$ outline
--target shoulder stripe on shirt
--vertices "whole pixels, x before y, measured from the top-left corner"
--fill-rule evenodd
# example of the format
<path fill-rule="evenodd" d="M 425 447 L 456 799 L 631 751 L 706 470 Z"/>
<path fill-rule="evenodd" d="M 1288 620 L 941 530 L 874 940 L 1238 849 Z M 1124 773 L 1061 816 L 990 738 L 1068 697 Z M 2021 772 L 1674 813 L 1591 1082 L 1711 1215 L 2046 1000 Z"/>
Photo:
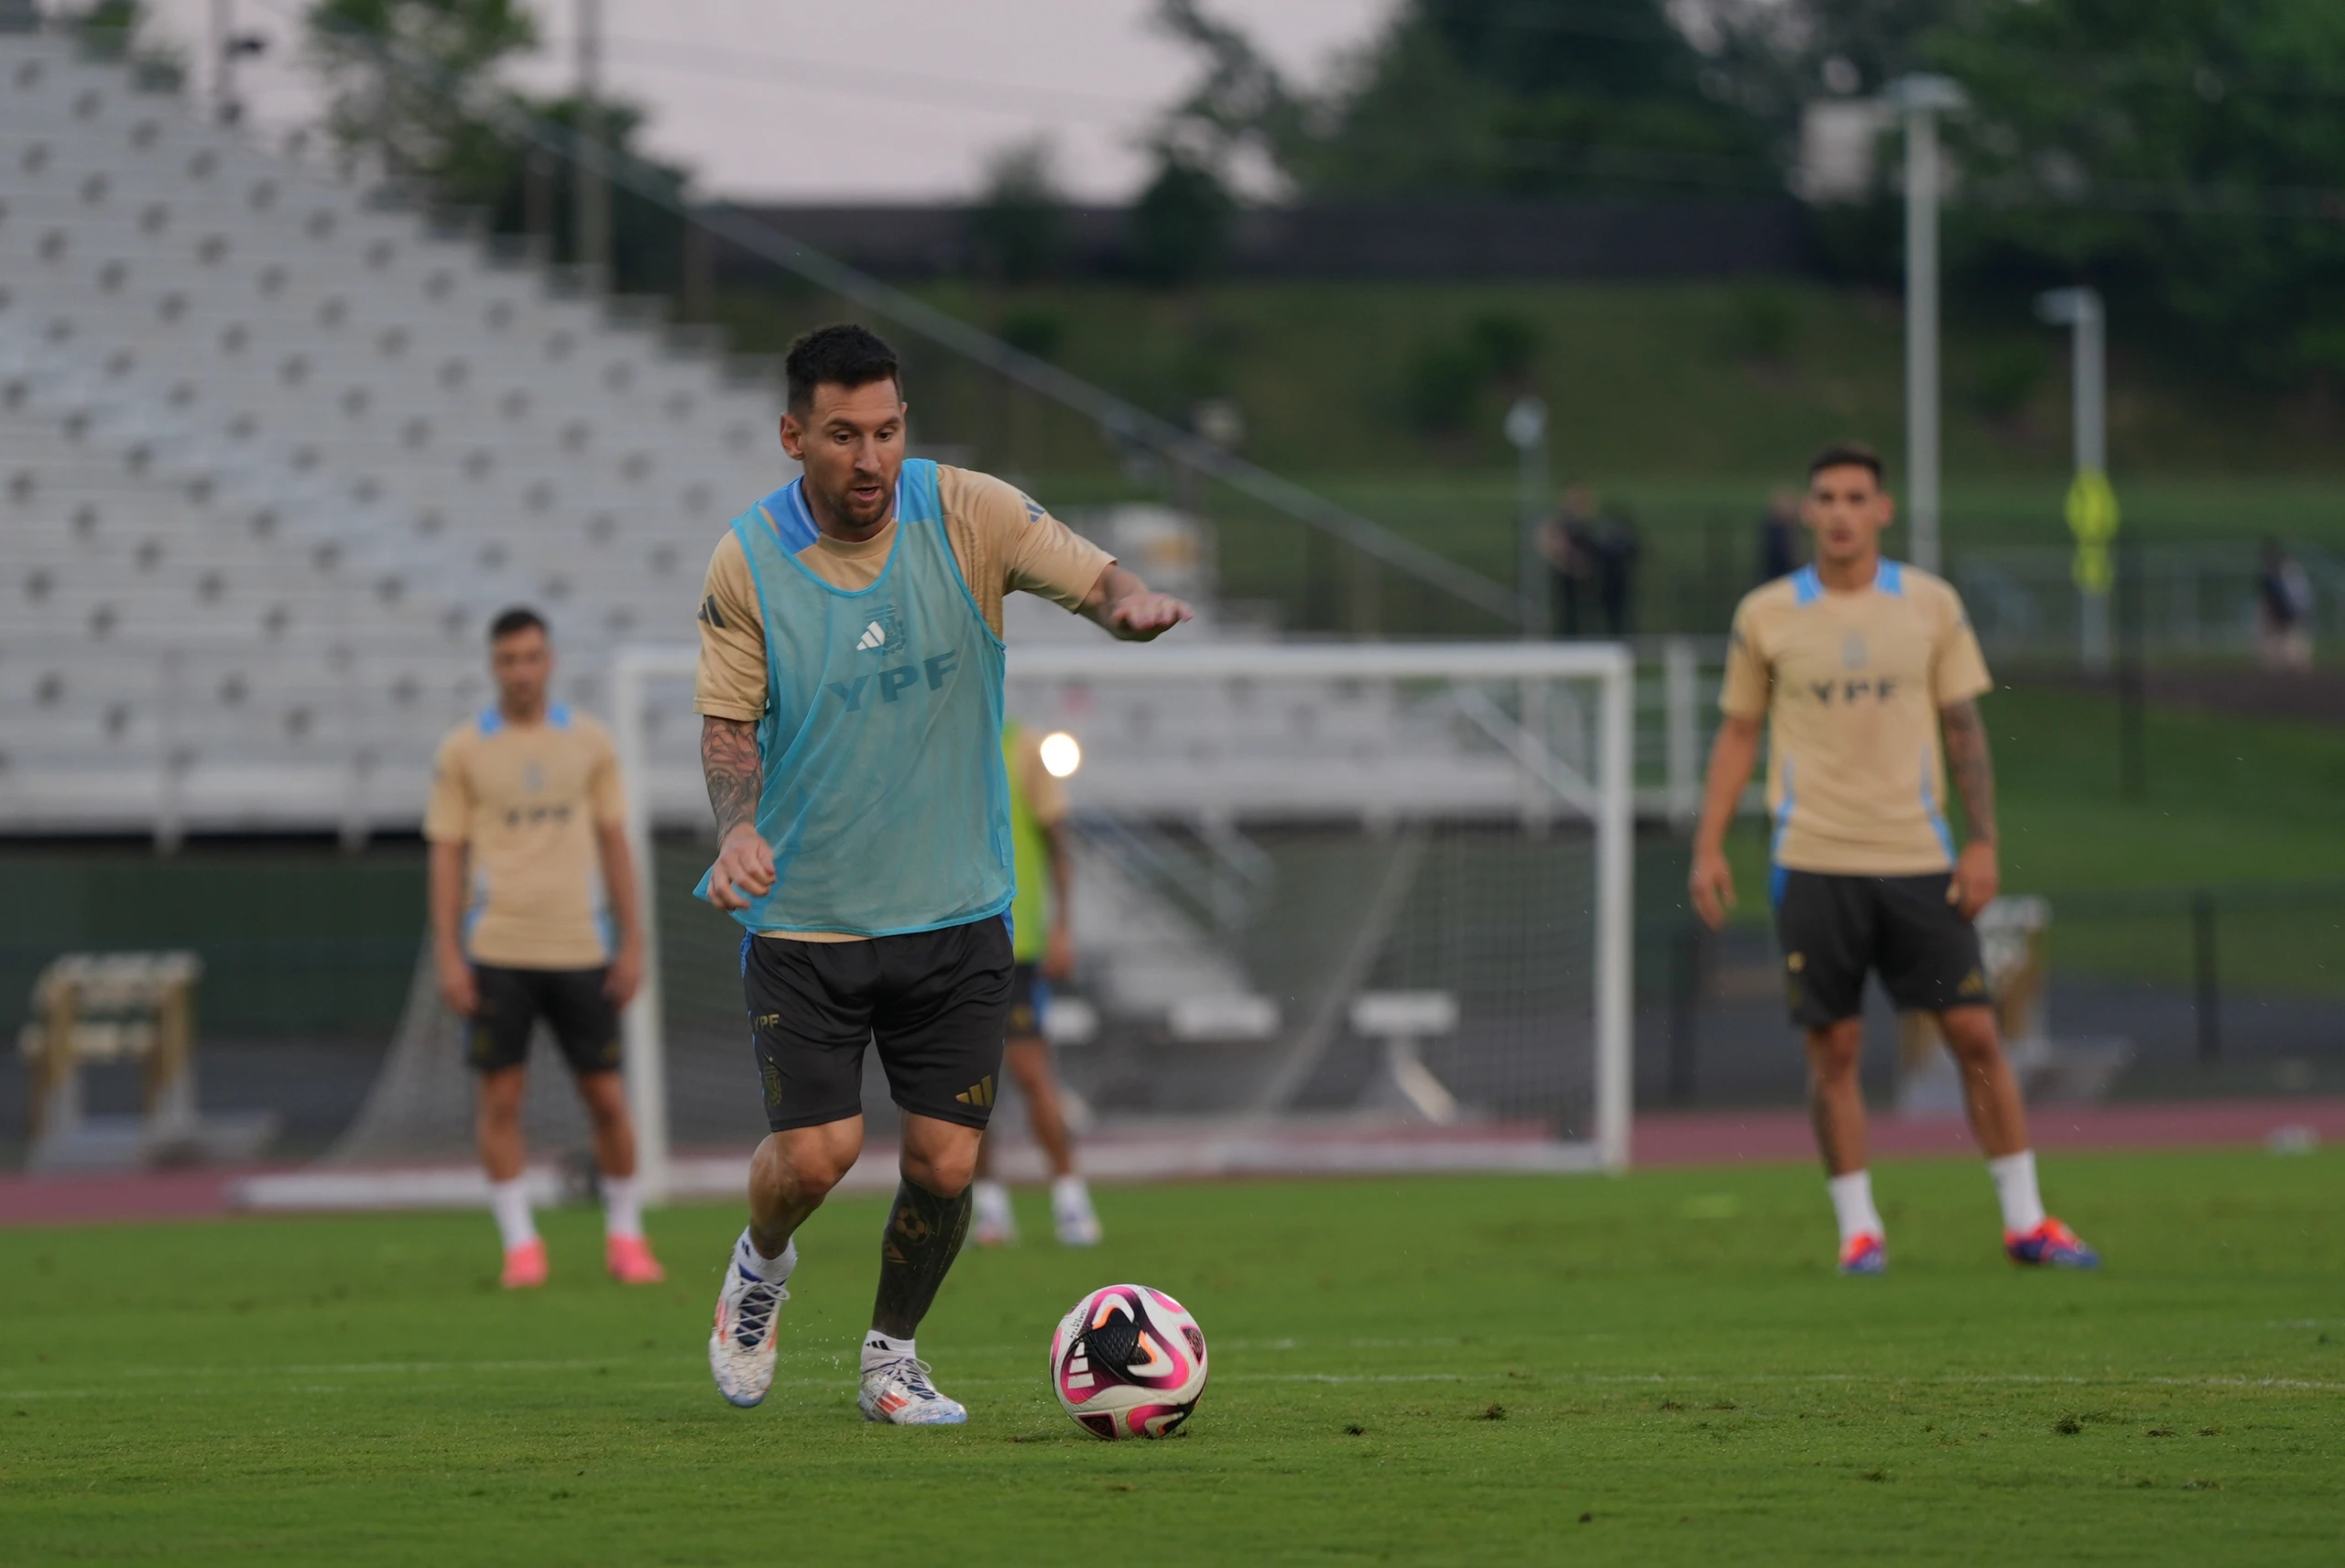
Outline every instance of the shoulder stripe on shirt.
<path fill-rule="evenodd" d="M 1902 567 L 1899 562 L 1884 559 L 1878 562 L 1874 585 L 1877 590 L 1890 596 L 1903 596 L 1903 591 Z"/>
<path fill-rule="evenodd" d="M 1818 573 L 1813 564 L 1803 568 L 1793 575 L 1795 604 L 1804 606 L 1820 600 L 1824 591 Z"/>
<path fill-rule="evenodd" d="M 758 509 L 767 517 L 786 552 L 794 555 L 815 544 L 820 533 L 803 495 L 802 477 L 773 492 L 758 504 Z M 894 511 L 902 512 L 902 485 L 900 479 Z"/>
<path fill-rule="evenodd" d="M 793 555 L 813 544 L 817 537 L 817 531 L 802 493 L 802 480 L 794 480 L 758 502 L 758 508 L 767 518 L 786 552 Z"/>

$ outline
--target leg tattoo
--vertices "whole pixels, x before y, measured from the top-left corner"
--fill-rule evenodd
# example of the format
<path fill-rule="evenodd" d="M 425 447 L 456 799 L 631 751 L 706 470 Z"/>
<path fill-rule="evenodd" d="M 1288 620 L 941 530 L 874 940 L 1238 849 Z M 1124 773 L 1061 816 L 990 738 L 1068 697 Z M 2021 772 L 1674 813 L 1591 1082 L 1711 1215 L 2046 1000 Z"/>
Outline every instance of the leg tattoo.
<path fill-rule="evenodd" d="M 967 1233 L 973 1208 L 973 1192 L 966 1189 L 951 1200 L 940 1197 L 904 1179 L 888 1215 L 872 1326 L 894 1338 L 911 1338 L 929 1309 Z"/>

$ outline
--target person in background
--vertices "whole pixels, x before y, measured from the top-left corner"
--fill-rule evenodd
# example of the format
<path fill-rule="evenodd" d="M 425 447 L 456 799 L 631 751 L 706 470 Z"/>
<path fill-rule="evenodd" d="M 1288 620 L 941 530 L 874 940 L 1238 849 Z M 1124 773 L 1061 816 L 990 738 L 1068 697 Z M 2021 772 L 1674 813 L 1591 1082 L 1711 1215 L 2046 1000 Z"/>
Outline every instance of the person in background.
<path fill-rule="evenodd" d="M 605 1218 L 605 1269 L 623 1284 L 655 1284 L 665 1279 L 644 1235 L 636 1172 L 636 1138 L 622 1083 L 619 1013 L 635 994 L 645 963 L 634 867 L 624 831 L 621 779 L 610 735 L 597 722 L 548 699 L 553 663 L 544 620 L 518 605 L 496 616 L 488 633 L 496 702 L 448 733 L 439 750 L 423 833 L 429 844 L 430 909 L 439 990 L 448 1007 L 465 1021 L 468 1061 L 479 1077 L 477 1142 L 504 1249 L 503 1287 L 527 1290 L 545 1283 L 549 1263 L 526 1196 L 521 1112 L 531 1031 L 542 1018 L 571 1069 L 591 1124 Z"/>
<path fill-rule="evenodd" d="M 2257 597 L 2257 620 L 2260 661 L 2267 670 L 2306 670 L 2312 666 L 2312 648 L 2309 625 L 2312 602 L 2311 583 L 2302 565 L 2293 559 L 2276 539 L 2267 538 L 2263 543 Z"/>
<path fill-rule="evenodd" d="M 1004 1063 L 1025 1096 L 1031 1132 L 1052 1165 L 1053 1228 L 1062 1246 L 1086 1247 L 1097 1245 L 1102 1234 L 1085 1181 L 1077 1172 L 1044 1027 L 1052 983 L 1064 980 L 1073 971 L 1073 951 L 1069 920 L 1072 884 L 1066 800 L 1062 782 L 1044 767 L 1040 739 L 1011 720 L 1004 728 L 1001 744 L 1010 798 L 1011 837 L 1018 888 L 1011 911 L 1014 964 Z M 975 1186 L 974 1240 L 986 1247 L 1014 1244 L 1019 1235 L 1007 1185 L 995 1178 L 991 1134 L 979 1146 Z"/>
<path fill-rule="evenodd" d="M 1799 565 L 1797 541 L 1799 524 L 1799 496 L 1788 488 L 1778 488 L 1771 497 L 1768 507 L 1760 521 L 1757 581 L 1761 585 L 1791 574 Z"/>
<path fill-rule="evenodd" d="M 1620 509 L 1607 510 L 1594 533 L 1592 550 L 1598 602 L 1605 635 L 1623 638 L 1633 632 L 1635 572 L 1641 554 L 1641 543 L 1633 519 Z"/>
<path fill-rule="evenodd" d="M 1574 485 L 1565 492 L 1555 514 L 1539 528 L 1539 551 L 1549 565 L 1550 629 L 1553 635 L 1570 638 L 1581 635 L 1581 598 L 1583 589 L 1590 585 L 1595 574 L 1594 550 L 1598 523 L 1593 495 L 1586 485 Z"/>

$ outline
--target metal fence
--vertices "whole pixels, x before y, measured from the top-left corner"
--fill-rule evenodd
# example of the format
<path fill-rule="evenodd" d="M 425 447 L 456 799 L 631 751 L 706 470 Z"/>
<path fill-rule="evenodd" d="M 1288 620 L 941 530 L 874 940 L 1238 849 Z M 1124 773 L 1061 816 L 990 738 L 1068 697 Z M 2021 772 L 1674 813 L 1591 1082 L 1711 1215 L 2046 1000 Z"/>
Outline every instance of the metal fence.
<path fill-rule="evenodd" d="M 2119 614 L 2137 617 L 2129 631 L 2147 655 L 2163 659 L 2239 657 L 2254 651 L 2262 568 L 2258 548 L 2249 543 L 2149 544 L 2119 552 L 2120 572 L 2132 579 L 2118 585 Z M 2083 637 L 2081 597 L 2072 576 L 2072 552 L 2061 547 L 1993 547 L 1966 550 L 1957 560 L 1953 573 L 1989 657 L 2063 662 L 2078 659 Z M 2333 645 L 2345 632 L 2345 561 L 2321 550 L 2299 550 L 2290 552 L 2306 572 L 2314 593 L 2308 628 L 2316 643 Z"/>
<path fill-rule="evenodd" d="M 2048 1034 L 2055 1048 L 2097 1051 L 2116 1064 L 2100 1091 L 2115 1098 L 2189 1098 L 2206 1094 L 2345 1093 L 2345 884 L 2179 887 L 2053 893 L 2046 937 Z M 1674 908 L 1648 921 L 1640 951 L 1643 985 L 1638 1029 L 1640 1104 L 1648 1106 L 1785 1103 L 1803 1094 L 1805 1069 L 1798 1032 L 1784 1016 L 1778 951 L 1767 929 L 1742 923 L 1713 935 Z M 1897 1093 L 1896 1018 L 1877 987 L 1869 997 L 1866 1080 L 1870 1094 L 1885 1102 Z"/>

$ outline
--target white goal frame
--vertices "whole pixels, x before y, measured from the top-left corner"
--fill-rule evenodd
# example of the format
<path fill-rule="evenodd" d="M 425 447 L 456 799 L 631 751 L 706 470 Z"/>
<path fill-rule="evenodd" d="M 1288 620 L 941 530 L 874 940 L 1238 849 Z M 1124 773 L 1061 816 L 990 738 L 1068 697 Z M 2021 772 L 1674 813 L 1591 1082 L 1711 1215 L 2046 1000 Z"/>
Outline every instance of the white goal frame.
<path fill-rule="evenodd" d="M 1595 1162 L 1605 1171 L 1622 1171 L 1629 1164 L 1632 1112 L 1634 658 L 1623 643 L 1461 642 L 1457 643 L 1216 643 L 1193 646 L 1044 645 L 1012 649 L 1009 661 L 1015 680 L 1103 680 L 1174 683 L 1220 680 L 1585 680 L 1598 686 L 1597 778 L 1550 781 L 1576 785 L 1594 828 L 1597 894 L 1593 996 Z M 650 681 L 692 678 L 699 651 L 690 645 L 629 645 L 616 650 L 611 673 L 612 728 L 625 787 L 625 832 L 637 866 L 647 960 L 642 982 L 622 1021 L 627 1091 L 637 1127 L 639 1176 L 648 1197 L 663 1200 L 672 1188 L 662 1002 L 644 698 Z M 1562 765 L 1544 756 L 1524 758 L 1526 766 L 1552 777 Z"/>

